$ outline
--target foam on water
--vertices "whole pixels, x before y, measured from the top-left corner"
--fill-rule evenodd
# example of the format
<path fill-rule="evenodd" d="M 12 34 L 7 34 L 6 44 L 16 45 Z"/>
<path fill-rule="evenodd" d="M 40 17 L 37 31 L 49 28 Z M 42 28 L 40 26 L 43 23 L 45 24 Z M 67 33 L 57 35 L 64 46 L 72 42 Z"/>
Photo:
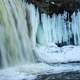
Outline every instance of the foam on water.
<path fill-rule="evenodd" d="M 75 64 L 77 63 L 73 64 L 55 64 L 54 66 L 54 64 L 50 66 L 50 65 L 42 63 L 37 63 L 39 64 L 28 64 L 15 67 L 11 68 L 3 69 L 5 70 L 0 70 L 0 80 L 27 80 L 25 79 L 30 80 L 35 80 L 36 79 L 38 75 L 51 74 L 64 72 L 73 71 L 80 71 L 80 63 Z"/>

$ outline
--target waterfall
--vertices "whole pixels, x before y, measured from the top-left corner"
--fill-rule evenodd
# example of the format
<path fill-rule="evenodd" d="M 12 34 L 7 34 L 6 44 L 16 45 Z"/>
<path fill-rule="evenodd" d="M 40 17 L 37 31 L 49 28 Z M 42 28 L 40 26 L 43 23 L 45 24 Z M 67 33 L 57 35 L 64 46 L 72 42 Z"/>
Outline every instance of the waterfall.
<path fill-rule="evenodd" d="M 0 0 L 0 67 L 6 67 L 20 64 L 31 63 L 35 62 L 35 56 L 33 50 L 37 45 L 38 44 L 42 45 L 46 45 L 50 43 L 59 44 L 64 44 L 68 45 L 71 44 L 76 45 L 80 45 L 80 12 L 78 9 L 77 14 L 75 11 L 71 16 L 71 22 L 68 15 L 69 13 L 65 11 L 64 10 L 64 14 L 59 14 L 57 15 L 54 13 L 51 18 L 49 15 L 48 15 L 44 13 L 40 14 L 38 8 L 34 8 L 36 7 L 32 4 L 29 4 L 27 3 L 23 0 Z"/>
<path fill-rule="evenodd" d="M 42 8 L 40 9 L 40 5 L 39 7 L 35 4 L 29 3 L 26 1 L 32 1 L 30 0 L 0 0 L 0 80 L 39 80 L 37 79 L 41 77 L 40 76 L 46 77 L 45 75 L 50 76 L 55 73 L 55 74 L 58 73 L 67 72 L 80 71 L 80 10 L 74 11 L 71 15 L 69 12 L 65 11 L 61 14 L 59 13 L 60 14 L 53 13 L 52 15 L 46 14 L 46 10 L 45 12 Z M 43 10 L 41 11 L 40 11 L 41 9 Z M 43 79 L 42 77 L 41 80 Z"/>
<path fill-rule="evenodd" d="M 34 59 L 34 55 L 33 54 L 31 44 L 32 46 L 31 42 L 31 39 L 29 38 L 28 31 L 27 23 L 26 18 L 26 12 L 24 8 L 23 3 L 21 0 L 0 0 L 0 67 L 5 67 L 21 64 L 28 63 L 32 62 L 31 63 L 35 61 Z"/>

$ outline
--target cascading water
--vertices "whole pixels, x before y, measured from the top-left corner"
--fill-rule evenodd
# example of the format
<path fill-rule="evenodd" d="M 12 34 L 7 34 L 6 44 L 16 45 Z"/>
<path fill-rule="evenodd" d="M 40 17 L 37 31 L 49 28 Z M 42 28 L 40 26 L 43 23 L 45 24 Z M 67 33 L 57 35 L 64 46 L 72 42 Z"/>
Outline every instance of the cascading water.
<path fill-rule="evenodd" d="M 26 3 L 24 0 L 23 2 L 20 0 L 21 1 L 15 0 L 0 0 L 0 33 L 1 31 L 0 38 L 0 65 L 5 67 L 11 65 L 23 63 L 29 62 L 33 62 L 35 61 L 35 57 L 32 51 L 32 48 L 35 48 L 36 44 L 40 44 L 45 45 L 49 43 L 61 43 L 66 42 L 66 44 L 71 44 L 71 39 L 73 40 L 73 44 L 78 45 L 80 44 L 80 35 L 79 31 L 80 25 L 79 26 L 80 17 L 80 13 L 78 10 L 77 14 L 73 13 L 71 17 L 72 19 L 71 23 L 68 18 L 67 22 L 66 19 L 68 16 L 67 15 L 68 13 L 64 11 L 64 14 L 58 14 L 60 15 L 53 14 L 52 17 L 49 16 L 43 13 L 40 17 L 38 9 L 35 8 L 34 5 Z M 28 35 L 31 34 L 31 36 Z M 40 19 L 41 16 L 41 21 Z M 28 25 L 29 24 L 31 25 Z"/>
<path fill-rule="evenodd" d="M 36 7 L 32 4 L 29 4 L 24 1 L 26 0 L 0 0 L 0 67 L 2 68 L 10 66 L 26 64 L 28 64 L 30 65 L 26 65 L 26 69 L 25 68 L 24 66 L 18 68 L 21 69 L 22 69 L 23 73 L 26 70 L 26 72 L 32 71 L 35 73 L 41 72 L 42 69 L 43 73 L 45 71 L 49 69 L 49 68 L 55 70 L 55 72 L 57 72 L 56 68 L 57 66 L 52 67 L 52 66 L 42 64 L 38 64 L 43 62 L 48 63 L 56 63 L 61 62 L 66 63 L 70 61 L 71 62 L 76 61 L 80 61 L 80 47 L 78 46 L 77 47 L 73 46 L 65 46 L 60 48 L 60 47 L 57 46 L 62 46 L 58 44 L 66 45 L 80 45 L 80 12 L 78 9 L 77 13 L 75 12 L 70 16 L 68 16 L 69 13 L 65 11 L 63 12 L 65 13 L 56 15 L 55 13 L 51 16 L 48 15 L 44 13 L 39 13 L 39 12 L 38 8 L 34 8 Z M 66 66 L 62 65 L 63 68 L 62 69 L 58 69 L 58 71 L 63 71 L 67 70 L 67 67 L 72 70 L 75 69 L 74 67 L 70 66 Z M 76 70 L 80 70 L 78 65 L 76 69 Z M 35 64 L 37 64 L 37 67 L 35 67 Z M 76 50 L 78 52 L 75 54 Z M 71 19 L 71 20 L 69 19 L 70 17 Z M 36 70 L 33 70 L 34 68 Z M 37 63 L 36 61 L 37 59 Z M 32 68 L 33 66 L 33 69 Z"/>
<path fill-rule="evenodd" d="M 0 66 L 6 67 L 8 66 L 23 63 L 21 64 L 26 63 L 34 62 L 34 59 L 31 46 L 31 42 L 29 41 L 31 41 L 28 35 L 28 30 L 26 18 L 26 13 L 23 7 L 22 1 L 21 0 L 17 1 L 19 0 L 0 0 Z"/>

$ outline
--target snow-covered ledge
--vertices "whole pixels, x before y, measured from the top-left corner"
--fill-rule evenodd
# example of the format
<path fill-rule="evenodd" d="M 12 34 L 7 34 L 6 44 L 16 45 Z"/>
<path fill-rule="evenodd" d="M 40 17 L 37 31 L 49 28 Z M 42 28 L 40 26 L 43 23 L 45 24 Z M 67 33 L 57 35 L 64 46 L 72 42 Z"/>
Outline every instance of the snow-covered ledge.
<path fill-rule="evenodd" d="M 79 62 L 80 60 L 80 46 L 76 46 L 70 45 L 61 47 L 57 47 L 54 43 L 49 43 L 49 44 L 45 46 L 43 45 L 39 45 L 34 49 L 35 53 L 40 61 L 48 63 L 62 63 L 75 62 Z"/>

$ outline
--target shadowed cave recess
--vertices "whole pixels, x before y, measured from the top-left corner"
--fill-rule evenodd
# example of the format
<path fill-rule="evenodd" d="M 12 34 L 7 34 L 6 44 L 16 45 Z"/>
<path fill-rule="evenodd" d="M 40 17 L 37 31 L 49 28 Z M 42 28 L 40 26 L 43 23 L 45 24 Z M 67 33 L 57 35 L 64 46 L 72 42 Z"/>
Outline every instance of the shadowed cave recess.
<path fill-rule="evenodd" d="M 49 39 L 48 42 L 54 42 L 60 47 L 64 46 L 65 45 L 71 45 L 69 44 L 74 45 L 80 45 L 80 34 L 79 27 L 80 23 L 79 25 L 80 6 L 80 1 L 78 0 L 65 0 L 67 1 L 63 0 L 24 0 L 30 4 L 33 3 L 31 4 L 35 5 L 36 10 L 38 8 L 39 13 L 40 25 L 42 25 L 43 28 L 44 23 L 42 21 L 42 16 L 43 18 L 42 14 L 45 14 L 47 18 L 45 19 L 49 19 L 50 25 L 53 21 L 54 23 L 54 18 L 53 20 L 54 16 L 57 18 L 55 20 L 59 22 L 53 24 L 56 24 L 51 27 L 54 27 L 55 26 L 57 30 L 55 30 L 55 33 L 56 37 L 53 36 L 53 29 L 51 28 L 52 29 L 48 32 L 51 32 L 48 34 L 51 34 L 51 39 L 50 36 L 48 38 L 52 40 L 50 41 Z M 39 37 L 36 37 L 36 42 L 42 44 L 42 42 L 40 42 Z M 52 22 L 51 21 L 51 19 L 53 19 Z M 58 20 L 60 19 L 63 21 Z M 76 32 L 75 30 L 76 27 Z M 64 21 L 64 25 L 63 23 Z M 48 27 L 50 27 L 49 25 Z"/>

